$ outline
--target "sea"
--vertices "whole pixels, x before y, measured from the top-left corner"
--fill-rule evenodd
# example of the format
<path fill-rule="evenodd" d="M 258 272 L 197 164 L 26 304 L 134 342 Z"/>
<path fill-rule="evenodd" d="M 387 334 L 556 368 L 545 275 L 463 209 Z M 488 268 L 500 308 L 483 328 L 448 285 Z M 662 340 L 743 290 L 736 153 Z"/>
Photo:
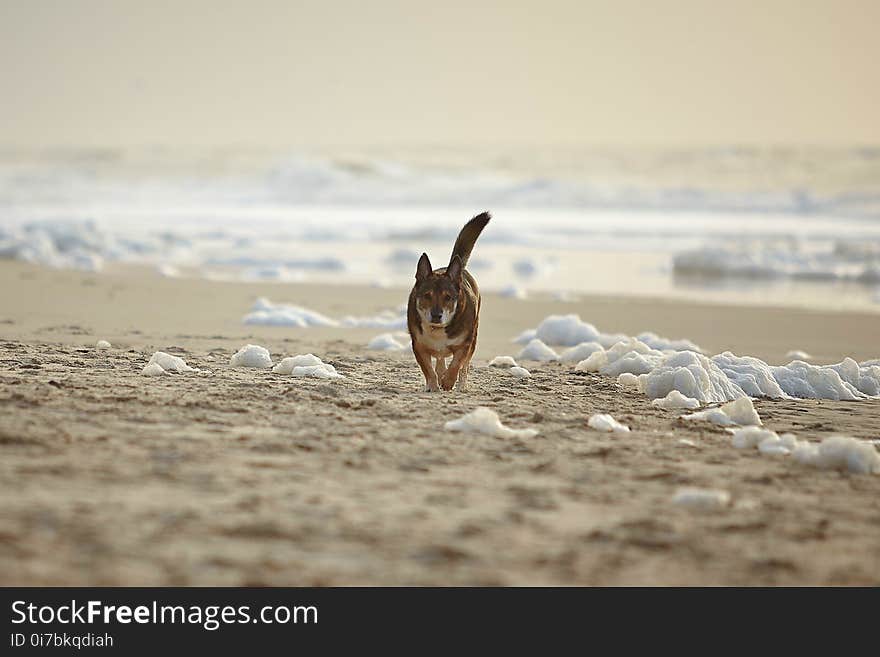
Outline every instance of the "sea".
<path fill-rule="evenodd" d="M 152 268 L 161 276 L 265 282 L 268 296 L 285 298 L 285 292 L 272 287 L 297 282 L 343 283 L 406 289 L 411 285 L 419 255 L 426 251 L 435 267 L 446 266 L 457 230 L 472 216 L 487 209 L 494 217 L 479 241 L 469 265 L 483 288 L 517 298 L 546 297 L 572 301 L 585 294 L 692 299 L 701 301 L 880 312 L 880 148 L 765 147 L 667 148 L 545 146 L 530 148 L 429 145 L 399 147 L 263 148 L 0 149 L 0 256 L 52 267 L 107 272 L 133 264 Z"/>

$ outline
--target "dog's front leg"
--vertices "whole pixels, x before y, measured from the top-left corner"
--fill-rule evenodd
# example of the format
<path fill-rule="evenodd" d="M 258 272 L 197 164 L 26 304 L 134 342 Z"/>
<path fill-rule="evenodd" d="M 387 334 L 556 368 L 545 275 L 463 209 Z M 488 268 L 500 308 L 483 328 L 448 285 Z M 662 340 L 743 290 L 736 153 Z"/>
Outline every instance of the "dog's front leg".
<path fill-rule="evenodd" d="M 453 357 L 448 367 L 440 379 L 440 387 L 444 390 L 452 390 L 458 378 L 459 372 L 469 352 L 468 347 L 461 347 L 457 349 L 453 348 Z"/>
<path fill-rule="evenodd" d="M 436 357 L 435 360 L 435 370 L 438 380 L 439 381 L 443 376 L 446 371 L 446 359 L 442 357 Z"/>
<path fill-rule="evenodd" d="M 431 356 L 428 351 L 413 342 L 412 348 L 416 359 L 422 371 L 425 378 L 426 391 L 431 392 L 439 391 L 438 379 L 436 373 L 432 367 Z"/>

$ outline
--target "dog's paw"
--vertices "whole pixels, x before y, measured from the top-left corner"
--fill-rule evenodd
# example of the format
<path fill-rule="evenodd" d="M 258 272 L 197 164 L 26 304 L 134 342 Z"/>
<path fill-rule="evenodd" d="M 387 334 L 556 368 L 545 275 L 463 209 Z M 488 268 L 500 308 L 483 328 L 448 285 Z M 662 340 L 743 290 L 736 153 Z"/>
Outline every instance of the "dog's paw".
<path fill-rule="evenodd" d="M 443 390 L 448 391 L 452 390 L 456 382 L 456 376 L 449 376 L 448 371 L 444 376 L 440 378 L 440 386 Z"/>
<path fill-rule="evenodd" d="M 440 389 L 436 382 L 427 382 L 424 388 L 424 392 L 438 392 L 441 390 Z"/>

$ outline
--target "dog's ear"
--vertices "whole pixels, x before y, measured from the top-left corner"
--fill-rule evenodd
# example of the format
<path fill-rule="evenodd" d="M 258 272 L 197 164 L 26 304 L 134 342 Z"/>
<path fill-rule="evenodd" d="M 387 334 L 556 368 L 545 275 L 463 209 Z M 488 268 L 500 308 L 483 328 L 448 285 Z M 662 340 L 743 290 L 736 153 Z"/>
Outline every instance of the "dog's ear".
<path fill-rule="evenodd" d="M 463 268 L 461 259 L 458 255 L 454 255 L 447 269 L 446 273 L 454 282 L 460 282 L 462 275 Z"/>
<path fill-rule="evenodd" d="M 416 277 L 416 281 L 421 281 L 427 278 L 433 271 L 430 261 L 426 253 L 423 253 L 420 258 L 417 266 Z"/>

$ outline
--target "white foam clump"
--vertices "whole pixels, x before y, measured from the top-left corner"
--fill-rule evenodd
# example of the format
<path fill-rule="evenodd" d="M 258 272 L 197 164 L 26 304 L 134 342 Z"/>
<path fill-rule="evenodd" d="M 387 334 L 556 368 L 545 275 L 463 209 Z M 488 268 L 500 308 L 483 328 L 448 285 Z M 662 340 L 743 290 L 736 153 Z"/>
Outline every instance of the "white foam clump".
<path fill-rule="evenodd" d="M 776 432 L 757 426 L 747 426 L 732 430 L 732 442 L 733 446 L 739 449 L 745 449 L 757 447 L 761 442 L 765 440 L 778 438 Z"/>
<path fill-rule="evenodd" d="M 793 458 L 802 463 L 823 469 L 831 469 L 846 470 L 858 474 L 880 474 L 880 455 L 871 443 L 846 436 L 835 435 L 825 438 L 819 445 L 805 441 L 799 441 L 792 454 Z"/>
<path fill-rule="evenodd" d="M 517 366 L 509 368 L 508 372 L 517 378 L 530 378 L 531 376 L 530 372 L 525 368 Z"/>
<path fill-rule="evenodd" d="M 281 326 L 304 328 L 317 326 L 322 327 L 331 327 L 338 326 L 339 322 L 315 311 L 296 305 L 274 303 L 265 298 L 259 298 L 254 304 L 250 313 L 244 316 L 242 322 L 246 324 L 258 325 Z"/>
<path fill-rule="evenodd" d="M 391 330 L 402 330 L 407 328 L 407 304 L 403 304 L 394 309 L 386 309 L 373 316 L 346 316 L 341 319 L 339 323 L 342 326 L 348 328 L 369 328 Z"/>
<path fill-rule="evenodd" d="M 618 376 L 617 381 L 620 386 L 627 389 L 631 389 L 635 391 L 641 392 L 639 377 L 626 371 Z"/>
<path fill-rule="evenodd" d="M 711 357 L 712 362 L 734 383 L 747 395 L 754 397 L 785 398 L 786 394 L 775 378 L 772 368 L 765 362 L 753 357 L 738 357 L 730 351 Z"/>
<path fill-rule="evenodd" d="M 639 389 L 652 399 L 664 398 L 673 389 L 702 403 L 730 401 L 744 396 L 778 398 L 792 397 L 843 400 L 856 400 L 880 395 L 880 365 L 870 361 L 860 364 L 849 357 L 835 365 L 817 366 L 801 361 L 794 361 L 785 366 L 771 366 L 756 357 L 741 357 L 727 351 L 710 358 L 694 351 L 661 351 L 637 338 L 627 338 L 607 350 L 595 350 L 574 369 L 618 377 L 624 373 L 639 375 Z"/>
<path fill-rule="evenodd" d="M 796 448 L 799 442 L 794 434 L 788 433 L 778 435 L 773 432 L 773 435 L 765 437 L 758 444 L 758 448 L 760 453 L 768 455 L 788 455 Z"/>
<path fill-rule="evenodd" d="M 591 324 L 582 321 L 577 313 L 567 315 L 550 315 L 543 320 L 535 330 L 535 337 L 545 343 L 564 346 L 574 346 L 584 342 L 595 342 L 600 335 L 599 331 Z"/>
<path fill-rule="evenodd" d="M 320 364 L 307 366 L 295 366 L 290 374 L 294 377 L 309 377 L 325 379 L 331 379 L 344 378 L 343 375 L 339 374 L 333 365 L 321 362 Z"/>
<path fill-rule="evenodd" d="M 725 374 L 713 361 L 702 354 L 690 351 L 683 351 L 670 354 L 662 358 L 657 366 L 649 372 L 639 376 L 641 389 L 651 400 L 666 397 L 671 390 L 677 390 L 686 396 L 704 403 L 729 401 L 745 396 L 743 390 L 729 379 Z"/>
<path fill-rule="evenodd" d="M 99 340 L 96 344 L 96 349 L 101 350 L 108 350 L 112 347 L 111 343 L 105 340 Z"/>
<path fill-rule="evenodd" d="M 323 361 L 318 357 L 310 353 L 285 358 L 272 368 L 275 373 L 287 375 L 292 374 L 294 367 L 304 367 L 320 365 Z"/>
<path fill-rule="evenodd" d="M 700 407 L 700 402 L 693 398 L 685 396 L 677 390 L 673 389 L 663 398 L 653 400 L 652 405 L 666 410 L 687 409 L 693 410 Z"/>
<path fill-rule="evenodd" d="M 594 352 L 585 359 L 577 363 L 575 367 L 575 371 L 591 372 L 598 373 L 607 363 L 607 356 L 604 350 Z"/>
<path fill-rule="evenodd" d="M 533 333 L 527 331 L 520 335 L 515 341 L 524 343 L 533 338 L 537 338 L 550 345 L 567 346 L 571 347 L 586 343 L 597 343 L 605 348 L 609 348 L 622 341 L 629 340 L 630 336 L 619 333 L 611 334 L 602 333 L 592 324 L 585 322 L 576 313 L 566 315 L 551 315 L 542 320 Z M 677 351 L 686 350 L 701 352 L 702 348 L 688 340 L 672 340 L 662 337 L 650 332 L 640 333 L 636 338 L 652 349 Z"/>
<path fill-rule="evenodd" d="M 722 426 L 741 425 L 761 425 L 762 421 L 754 407 L 751 397 L 743 396 L 718 408 L 709 409 L 681 417 L 686 420 L 705 420 Z"/>
<path fill-rule="evenodd" d="M 773 368 L 774 375 L 780 383 L 785 392 L 791 396 L 805 398 L 828 398 L 838 400 L 854 400 L 861 396 L 858 392 L 845 384 L 837 372 L 820 368 L 801 361 L 793 361 L 787 365 Z"/>
<path fill-rule="evenodd" d="M 142 374 L 148 376 L 155 376 L 164 374 L 170 372 L 182 373 L 187 372 L 197 372 L 198 370 L 189 366 L 184 359 L 161 351 L 156 351 L 151 357 L 148 363 L 142 371 Z"/>
<path fill-rule="evenodd" d="M 577 363 L 585 360 L 595 352 L 604 352 L 603 346 L 597 342 L 592 341 L 590 342 L 583 342 L 578 344 L 563 351 L 559 356 L 560 362 L 573 362 Z"/>
<path fill-rule="evenodd" d="M 671 356 L 689 352 L 681 352 L 661 351 L 656 349 L 636 338 L 627 338 L 616 343 L 608 350 L 596 350 L 575 366 L 577 371 L 597 372 L 605 375 L 619 377 L 624 374 L 638 375 L 649 374 L 662 365 Z M 643 389 L 646 385 L 639 381 L 638 386 L 633 385 L 634 388 Z M 657 397 L 665 396 L 667 390 L 663 394 L 653 395 Z M 696 355 L 705 358 L 700 353 Z"/>
<path fill-rule="evenodd" d="M 864 395 L 873 396 L 880 396 L 880 365 L 865 363 L 861 365 L 851 358 L 845 358 L 841 363 L 825 366 L 825 368 L 837 372 L 843 382 L 851 386 Z"/>
<path fill-rule="evenodd" d="M 230 359 L 230 365 L 234 367 L 261 368 L 268 368 L 272 367 L 272 362 L 270 352 L 264 347 L 257 345 L 248 344 L 237 351 Z"/>
<path fill-rule="evenodd" d="M 150 363 L 144 367 L 141 374 L 145 376 L 160 376 L 169 374 L 157 363 Z"/>
<path fill-rule="evenodd" d="M 522 360 L 526 360 L 542 362 L 554 361 L 559 359 L 558 354 L 541 340 L 536 338 L 530 341 L 523 350 L 519 353 L 518 358 Z"/>
<path fill-rule="evenodd" d="M 744 396 L 778 398 L 792 397 L 843 400 L 854 400 L 880 396 L 880 360 L 858 363 L 850 357 L 835 365 L 816 366 L 799 359 L 784 366 L 771 366 L 760 359 L 726 352 L 710 358 L 701 353 L 701 349 L 690 340 L 670 340 L 649 332 L 633 337 L 617 334 L 604 334 L 575 314 L 547 316 L 535 330 L 524 331 L 513 341 L 527 344 L 520 357 L 530 360 L 576 362 L 575 370 L 617 377 L 621 384 L 641 391 L 651 399 L 665 398 L 673 389 L 701 403 L 733 401 Z M 557 357 L 549 345 L 572 346 Z M 638 387 L 630 377 L 621 378 L 625 373 L 639 376 Z M 708 414 L 723 422 L 723 418 L 709 410 Z"/>
<path fill-rule="evenodd" d="M 788 433 L 780 435 L 772 431 L 755 427 L 747 427 L 733 431 L 732 446 L 742 449 L 757 448 L 764 455 L 791 455 L 797 461 L 817 468 L 845 470 L 858 474 L 880 474 L 880 455 L 872 443 L 846 436 L 836 435 L 825 438 L 821 443 L 812 443 L 806 440 L 799 440 L 792 434 Z"/>
<path fill-rule="evenodd" d="M 517 430 L 504 426 L 501 422 L 497 413 L 486 407 L 478 407 L 477 409 L 458 419 L 446 422 L 444 427 L 447 431 L 462 432 L 476 432 L 503 438 L 531 438 L 539 433 L 534 429 L 525 429 Z"/>
<path fill-rule="evenodd" d="M 589 418 L 588 423 L 589 426 L 597 430 L 606 432 L 625 433 L 629 433 L 630 429 L 628 426 L 624 425 L 615 419 L 609 414 L 594 414 Z"/>
<path fill-rule="evenodd" d="M 802 350 L 791 350 L 785 354 L 785 357 L 794 360 L 800 360 L 807 361 L 813 359 L 813 356 Z"/>
<path fill-rule="evenodd" d="M 517 344 L 526 344 L 532 340 L 536 337 L 536 329 L 527 329 L 522 332 L 516 337 L 511 341 Z"/>
<path fill-rule="evenodd" d="M 784 366 L 771 366 L 759 359 L 750 357 L 739 357 L 729 352 L 724 352 L 711 359 L 728 378 L 747 394 L 753 397 L 785 398 L 789 397 L 842 400 L 855 400 L 880 394 L 880 367 L 867 362 L 861 365 L 851 358 L 846 358 L 841 362 L 833 365 L 817 366 L 801 360 L 795 360 Z"/>
<path fill-rule="evenodd" d="M 518 366 L 514 358 L 510 356 L 495 356 L 488 364 L 488 366 L 493 367 L 505 368 L 516 367 Z"/>
<path fill-rule="evenodd" d="M 405 349 L 406 345 L 401 343 L 392 333 L 384 333 L 373 338 L 367 345 L 367 349 L 385 351 L 397 351 Z"/>
<path fill-rule="evenodd" d="M 653 349 L 664 351 L 692 351 L 701 353 L 703 350 L 698 344 L 686 339 L 668 339 L 651 332 L 645 332 L 636 336 L 636 339 L 644 343 Z"/>
<path fill-rule="evenodd" d="M 664 358 L 664 353 L 653 348 L 635 338 L 629 338 L 617 343 L 600 356 L 596 356 L 599 367 L 599 373 L 610 376 L 618 376 L 623 373 L 628 373 L 636 375 L 646 374 L 653 370 Z"/>
<path fill-rule="evenodd" d="M 730 493 L 724 490 L 687 487 L 678 489 L 673 498 L 673 504 L 700 511 L 715 511 L 723 509 L 729 505 L 730 501 Z"/>
<path fill-rule="evenodd" d="M 285 375 L 291 375 L 295 377 L 309 377 L 329 379 L 345 378 L 337 372 L 334 366 L 324 362 L 318 357 L 310 353 L 283 358 L 278 364 L 273 367 L 273 372 Z"/>

